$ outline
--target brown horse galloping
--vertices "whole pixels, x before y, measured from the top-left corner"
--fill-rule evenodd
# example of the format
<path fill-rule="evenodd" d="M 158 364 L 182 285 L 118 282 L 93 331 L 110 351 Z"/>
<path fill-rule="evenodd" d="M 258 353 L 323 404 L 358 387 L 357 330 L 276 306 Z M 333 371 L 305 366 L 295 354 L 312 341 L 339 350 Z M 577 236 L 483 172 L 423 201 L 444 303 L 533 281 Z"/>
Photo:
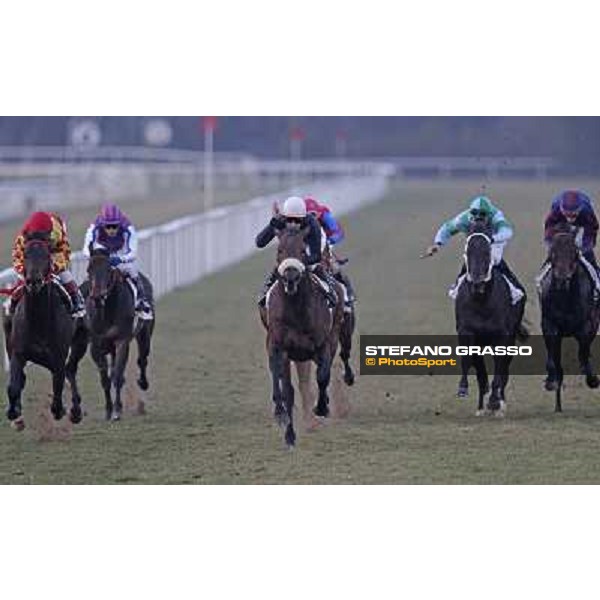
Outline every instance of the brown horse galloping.
<path fill-rule="evenodd" d="M 327 416 L 329 412 L 329 399 L 327 390 L 330 382 L 331 366 L 336 352 L 343 315 L 342 302 L 338 302 L 334 309 L 330 309 L 318 282 L 306 265 L 305 230 L 289 226 L 280 234 L 277 261 L 277 282 L 268 295 L 265 313 L 260 313 L 267 330 L 267 348 L 273 388 L 272 397 L 275 406 L 274 415 L 278 423 L 286 427 L 285 440 L 288 447 L 294 446 L 296 437 L 293 424 L 294 389 L 291 378 L 290 361 L 314 361 L 318 367 L 316 375 L 319 392 L 318 400 L 314 411 L 317 416 Z M 342 289 L 338 286 L 338 297 L 342 298 Z"/>

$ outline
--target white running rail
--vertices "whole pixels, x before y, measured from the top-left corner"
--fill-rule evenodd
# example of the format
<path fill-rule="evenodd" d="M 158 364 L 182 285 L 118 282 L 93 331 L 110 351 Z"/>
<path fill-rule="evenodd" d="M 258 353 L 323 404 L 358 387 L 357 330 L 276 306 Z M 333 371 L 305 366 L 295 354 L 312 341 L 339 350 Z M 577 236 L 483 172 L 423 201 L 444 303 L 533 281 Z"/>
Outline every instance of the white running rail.
<path fill-rule="evenodd" d="M 152 282 L 156 299 L 180 287 L 191 284 L 208 275 L 240 261 L 255 251 L 255 237 L 259 230 L 264 227 L 272 216 L 273 203 L 282 201 L 286 196 L 294 193 L 312 195 L 332 208 L 335 215 L 342 215 L 378 200 L 386 190 L 389 173 L 383 170 L 378 174 L 365 176 L 345 177 L 308 185 L 275 194 L 255 198 L 243 203 L 219 208 L 203 213 L 180 218 L 162 225 L 141 231 L 138 252 L 140 267 Z M 81 252 L 74 252 L 72 259 L 72 272 L 80 284 L 85 278 L 87 259 Z M 17 281 L 16 273 L 11 268 L 0 271 L 0 287 L 8 287 Z"/>

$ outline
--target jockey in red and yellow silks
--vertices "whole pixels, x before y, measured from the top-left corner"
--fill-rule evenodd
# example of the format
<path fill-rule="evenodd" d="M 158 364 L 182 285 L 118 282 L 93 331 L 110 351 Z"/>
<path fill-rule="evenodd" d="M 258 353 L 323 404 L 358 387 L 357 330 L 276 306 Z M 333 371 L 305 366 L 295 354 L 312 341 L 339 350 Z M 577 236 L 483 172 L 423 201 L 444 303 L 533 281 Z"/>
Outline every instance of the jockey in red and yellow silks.
<path fill-rule="evenodd" d="M 14 241 L 12 253 L 13 267 L 17 274 L 22 277 L 24 273 L 24 257 L 25 245 L 28 239 L 36 238 L 48 241 L 50 247 L 52 264 L 52 273 L 56 275 L 70 296 L 73 304 L 73 317 L 82 317 L 85 313 L 84 302 L 73 276 L 69 269 L 71 256 L 71 250 L 66 225 L 60 217 L 53 213 L 39 211 L 32 213 L 25 223 Z"/>

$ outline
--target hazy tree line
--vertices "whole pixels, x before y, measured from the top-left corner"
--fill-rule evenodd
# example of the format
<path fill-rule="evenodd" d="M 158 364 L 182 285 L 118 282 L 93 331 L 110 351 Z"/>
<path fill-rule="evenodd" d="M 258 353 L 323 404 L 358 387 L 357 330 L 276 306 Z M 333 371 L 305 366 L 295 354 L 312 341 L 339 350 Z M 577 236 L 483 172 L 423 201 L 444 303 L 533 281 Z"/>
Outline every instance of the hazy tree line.
<path fill-rule="evenodd" d="M 528 156 L 535 155 L 556 157 L 572 167 L 584 170 L 600 170 L 600 118 L 596 117 L 223 117 L 219 119 L 215 143 L 216 150 L 247 152 L 263 156 L 284 157 L 288 155 L 290 130 L 299 130 L 304 137 L 302 150 L 305 157 L 334 156 L 336 149 L 336 140 L 347 156 L 386 156 L 403 155 L 420 156 L 449 155 L 472 156 Z M 0 117 L 0 145 L 61 145 L 69 143 L 69 129 L 76 120 L 71 117 Z M 90 117 L 97 121 L 102 131 L 102 143 L 109 145 L 138 145 L 144 143 L 144 125 L 149 117 Z M 167 117 L 173 129 L 172 147 L 198 149 L 202 147 L 200 117 Z"/>

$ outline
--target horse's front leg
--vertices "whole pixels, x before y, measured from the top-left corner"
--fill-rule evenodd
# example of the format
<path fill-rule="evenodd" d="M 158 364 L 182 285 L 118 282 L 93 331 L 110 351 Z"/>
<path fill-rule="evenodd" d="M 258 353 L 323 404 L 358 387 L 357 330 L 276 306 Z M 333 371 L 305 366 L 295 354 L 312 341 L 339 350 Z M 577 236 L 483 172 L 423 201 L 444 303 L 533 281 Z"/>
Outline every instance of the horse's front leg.
<path fill-rule="evenodd" d="M 350 363 L 350 357 L 352 346 L 352 336 L 355 325 L 355 320 L 354 309 L 350 312 L 345 312 L 340 333 L 340 357 L 344 365 L 344 381 L 349 386 L 353 385 L 355 380 L 355 376 Z"/>
<path fill-rule="evenodd" d="M 115 389 L 115 401 L 113 407 L 112 421 L 117 421 L 121 418 L 123 406 L 122 407 L 121 392 L 126 379 L 124 375 L 129 355 L 129 340 L 123 340 L 116 343 L 116 352 L 111 375 L 112 382 Z"/>
<path fill-rule="evenodd" d="M 560 336 L 554 333 L 550 333 L 551 329 L 542 321 L 542 327 L 546 349 L 546 378 L 544 382 L 544 387 L 546 391 L 555 391 L 557 384 L 557 367 L 555 357 L 558 353 L 559 361 L 560 363 Z M 557 342 L 559 348 L 557 352 Z"/>
<path fill-rule="evenodd" d="M 6 413 L 9 421 L 11 421 L 16 429 L 21 430 L 24 428 L 24 421 L 22 415 L 21 395 L 24 387 L 26 379 L 24 369 L 26 362 L 22 357 L 13 353 L 10 362 L 10 374 L 7 389 L 7 393 L 9 401 L 9 405 Z"/>
<path fill-rule="evenodd" d="M 480 356 L 473 356 L 470 363 L 475 367 L 478 386 L 478 407 L 476 412 L 476 416 L 481 416 L 485 415 L 484 400 L 489 391 L 488 375 L 484 359 Z"/>
<path fill-rule="evenodd" d="M 272 346 L 269 357 L 269 366 L 272 378 L 272 400 L 274 404 L 274 417 L 277 423 L 282 426 L 287 424 L 287 418 L 286 411 L 283 400 L 282 383 L 284 363 L 284 358 L 282 349 L 278 346 Z"/>
<path fill-rule="evenodd" d="M 468 375 L 470 368 L 472 364 L 471 356 L 463 356 L 461 360 L 461 376 L 457 392 L 457 397 L 463 398 L 468 396 Z M 482 409 L 484 407 L 478 407 Z"/>
<path fill-rule="evenodd" d="M 285 437 L 286 443 L 289 449 L 295 445 L 296 437 L 293 424 L 294 392 L 291 375 L 291 361 L 287 358 L 285 361 L 284 359 L 282 384 L 284 401 L 288 419 L 288 423 L 286 428 Z"/>
<path fill-rule="evenodd" d="M 147 376 L 147 371 L 148 359 L 151 347 L 151 340 L 152 330 L 154 326 L 154 322 L 145 321 L 136 338 L 138 350 L 138 356 L 137 363 L 140 371 L 137 383 L 142 391 L 147 391 L 149 387 Z"/>
<path fill-rule="evenodd" d="M 64 359 L 59 361 L 59 366 L 55 366 L 52 370 L 53 396 L 53 399 L 50 410 L 56 421 L 60 420 L 66 413 L 64 406 L 62 397 L 63 393 L 65 377 L 65 372 Z"/>
<path fill-rule="evenodd" d="M 100 382 L 104 393 L 105 401 L 105 416 L 106 420 L 110 420 L 112 415 L 113 405 L 111 394 L 111 380 L 109 376 L 109 369 L 107 356 L 98 345 L 92 343 L 91 356 L 98 369 L 100 377 Z"/>
<path fill-rule="evenodd" d="M 494 376 L 492 381 L 491 392 L 488 402 L 488 408 L 497 416 L 503 416 L 505 411 L 504 388 L 505 382 L 507 379 L 508 364 L 506 358 L 502 356 L 496 356 L 494 359 Z"/>
<path fill-rule="evenodd" d="M 545 334 L 544 338 L 547 350 L 547 366 L 550 365 L 554 368 L 548 371 L 548 377 L 546 381 L 546 390 L 555 390 L 555 412 L 562 412 L 562 387 L 564 375 L 561 356 L 562 350 L 562 336 L 551 334 Z"/>
<path fill-rule="evenodd" d="M 69 417 L 71 422 L 76 424 L 81 422 L 83 414 L 81 407 L 81 398 L 78 387 L 77 380 L 77 373 L 79 363 L 86 353 L 88 344 L 88 334 L 84 327 L 80 327 L 76 332 L 71 345 L 70 355 L 65 368 L 65 375 L 69 383 L 71 390 L 71 402 L 72 404 Z"/>
<path fill-rule="evenodd" d="M 316 372 L 316 376 L 319 392 L 317 404 L 314 411 L 317 416 L 326 417 L 329 415 L 329 399 L 327 391 L 330 382 L 331 370 L 331 358 L 326 345 L 325 344 L 318 354 L 316 360 L 317 367 Z"/>
<path fill-rule="evenodd" d="M 575 336 L 578 342 L 578 357 L 581 369 L 586 378 L 586 382 L 587 386 L 593 389 L 597 388 L 600 384 L 600 380 L 594 372 L 590 362 L 590 350 L 592 341 L 594 336 L 586 335 L 579 336 Z"/>

